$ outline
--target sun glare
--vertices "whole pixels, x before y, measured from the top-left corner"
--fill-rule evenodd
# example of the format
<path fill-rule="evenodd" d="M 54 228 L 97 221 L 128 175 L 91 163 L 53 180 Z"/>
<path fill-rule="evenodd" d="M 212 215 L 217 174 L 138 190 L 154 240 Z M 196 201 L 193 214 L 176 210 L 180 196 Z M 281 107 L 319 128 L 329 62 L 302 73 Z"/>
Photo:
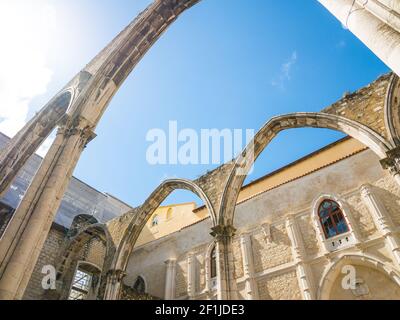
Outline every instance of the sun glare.
<path fill-rule="evenodd" d="M 0 5 L 0 37 L 2 45 L 0 52 L 0 102 L 0 131 L 8 135 L 12 136 L 25 124 L 29 111 L 31 100 L 38 95 L 45 93 L 52 76 L 52 72 L 47 64 L 49 46 L 54 36 L 56 25 L 56 10 L 49 0 L 1 0 Z"/>

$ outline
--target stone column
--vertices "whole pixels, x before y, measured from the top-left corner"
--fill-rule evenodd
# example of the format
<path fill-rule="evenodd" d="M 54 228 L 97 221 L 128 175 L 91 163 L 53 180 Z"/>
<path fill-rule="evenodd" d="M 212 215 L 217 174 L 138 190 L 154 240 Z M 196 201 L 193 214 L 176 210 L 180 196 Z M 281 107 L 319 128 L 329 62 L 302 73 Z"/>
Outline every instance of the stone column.
<path fill-rule="evenodd" d="M 400 34 L 396 29 L 397 23 L 393 23 L 390 19 L 383 20 L 379 19 L 377 14 L 370 11 L 374 8 L 368 3 L 372 1 L 344 0 L 317 0 L 323 5 L 344 25 L 355 35 L 385 63 L 398 75 L 400 75 L 400 45 Z M 391 14 L 392 9 L 381 5 L 381 16 L 387 14 Z"/>
<path fill-rule="evenodd" d="M 166 271 L 165 292 L 165 300 L 174 300 L 175 298 L 175 290 L 176 282 L 175 284 L 176 272 L 176 259 L 170 259 L 165 262 L 166 266 Z"/>
<path fill-rule="evenodd" d="M 87 71 L 93 75 L 84 87 L 80 95 L 69 108 L 64 121 L 68 123 L 59 132 L 54 142 L 26 193 L 21 203 L 0 242 L 0 299 L 18 299 L 22 297 L 45 240 L 78 160 L 85 145 L 93 136 L 93 132 L 113 97 L 131 72 L 144 55 L 159 38 L 168 27 L 186 10 L 195 4 L 200 0 L 164 0 L 154 2 L 117 37 L 117 41 L 113 43 L 94 59 L 94 63 Z"/>
<path fill-rule="evenodd" d="M 121 290 L 122 288 L 122 284 L 123 280 L 126 275 L 125 271 L 121 270 L 109 270 L 107 274 L 107 279 L 105 292 L 104 296 L 104 300 L 118 300 L 120 297 Z"/>
<path fill-rule="evenodd" d="M 187 290 L 189 298 L 190 299 L 194 299 L 196 289 L 195 282 L 196 276 L 196 272 L 195 257 L 193 253 L 189 253 L 187 260 L 187 278 L 188 276 L 187 283 Z"/>
<path fill-rule="evenodd" d="M 0 242 L 0 299 L 21 299 L 39 255 L 54 218 L 79 157 L 84 148 L 94 135 L 90 128 L 86 126 L 86 122 L 83 120 L 75 122 L 71 125 L 65 126 L 59 130 L 55 141 L 49 151 L 14 215 Z"/>
<path fill-rule="evenodd" d="M 250 234 L 242 234 L 240 238 L 241 248 L 243 263 L 244 275 L 246 279 L 246 290 L 247 300 L 258 300 L 258 289 L 254 277 L 254 264 L 251 240 Z"/>
<path fill-rule="evenodd" d="M 289 216 L 286 222 L 286 227 L 291 243 L 292 252 L 294 260 L 296 264 L 296 269 L 299 285 L 302 292 L 303 298 L 306 300 L 311 300 L 315 299 L 313 284 L 312 275 L 311 271 L 308 265 L 304 262 L 305 258 L 305 251 L 303 241 L 301 237 L 300 231 L 297 224 L 295 219 L 293 216 Z"/>
<path fill-rule="evenodd" d="M 377 195 L 374 193 L 372 188 L 368 185 L 364 185 L 361 189 L 361 193 L 363 201 L 369 210 L 374 220 L 376 226 L 380 232 L 385 238 L 385 242 L 390 249 L 393 255 L 395 262 L 400 266 L 400 246 L 398 238 L 395 233 L 393 223 L 387 210 Z"/>
<path fill-rule="evenodd" d="M 218 225 L 212 229 L 211 235 L 215 237 L 216 241 L 217 265 L 217 292 L 218 300 L 237 300 L 238 298 L 237 288 L 236 281 L 234 277 L 234 260 L 232 246 L 232 240 L 236 230 L 232 226 Z"/>

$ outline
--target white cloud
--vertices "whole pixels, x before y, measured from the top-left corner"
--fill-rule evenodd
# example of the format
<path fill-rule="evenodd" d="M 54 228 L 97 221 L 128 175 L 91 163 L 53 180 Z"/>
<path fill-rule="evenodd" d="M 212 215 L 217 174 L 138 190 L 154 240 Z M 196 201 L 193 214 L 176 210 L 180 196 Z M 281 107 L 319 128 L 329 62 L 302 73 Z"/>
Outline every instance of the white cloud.
<path fill-rule="evenodd" d="M 49 47 L 56 23 L 56 15 L 54 6 L 50 4 L 48 0 L 0 0 L 0 37 L 2 44 L 0 54 L 0 131 L 10 136 L 14 136 L 26 123 L 29 112 L 33 110 L 33 106 L 30 105 L 33 99 L 39 95 L 44 94 L 52 77 L 52 72 L 47 65 Z M 34 106 L 38 109 L 42 106 Z"/>
<path fill-rule="evenodd" d="M 291 73 L 293 66 L 297 63 L 298 57 L 297 51 L 294 51 L 291 56 L 286 62 L 282 64 L 280 73 L 278 77 L 274 79 L 271 83 L 274 87 L 277 87 L 283 90 L 285 88 L 285 84 L 286 82 L 291 80 Z"/>

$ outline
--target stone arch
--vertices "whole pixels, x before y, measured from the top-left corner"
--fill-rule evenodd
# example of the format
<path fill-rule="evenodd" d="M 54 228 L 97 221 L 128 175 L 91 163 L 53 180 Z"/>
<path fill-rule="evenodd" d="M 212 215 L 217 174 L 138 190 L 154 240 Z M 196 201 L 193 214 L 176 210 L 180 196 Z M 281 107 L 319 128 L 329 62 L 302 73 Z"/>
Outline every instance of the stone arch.
<path fill-rule="evenodd" d="M 79 262 L 78 255 L 86 244 L 91 240 L 95 238 L 99 239 L 105 245 L 105 258 L 102 266 L 95 266 L 101 269 L 100 283 L 98 297 L 102 300 L 106 283 L 107 272 L 114 256 L 116 250 L 112 240 L 112 238 L 106 226 L 102 224 L 95 224 L 87 227 L 82 230 L 65 244 L 61 252 L 57 266 L 57 283 L 59 283 L 58 291 L 61 299 L 66 299 L 69 292 L 70 284 L 72 282 L 76 266 Z"/>
<path fill-rule="evenodd" d="M 384 114 L 386 129 L 388 137 L 393 144 L 400 147 L 400 78 L 394 73 L 391 78 L 390 83 L 386 97 Z"/>
<path fill-rule="evenodd" d="M 76 216 L 75 216 L 68 232 L 68 236 L 71 238 L 76 236 L 82 230 L 92 225 L 99 224 L 99 222 L 93 215 L 85 214 L 80 214 Z"/>
<path fill-rule="evenodd" d="M 208 210 L 214 226 L 216 225 L 216 215 L 213 207 L 208 197 L 198 185 L 190 180 L 178 179 L 164 181 L 150 196 L 138 210 L 130 222 L 123 236 L 113 263 L 113 269 L 118 270 L 125 270 L 128 263 L 129 257 L 140 234 L 147 222 L 154 212 L 161 204 L 173 191 L 181 189 L 191 191 L 202 199 Z"/>
<path fill-rule="evenodd" d="M 28 122 L 22 130 L 18 132 L 16 136 L 12 138 L 8 144 L 0 154 L 0 195 L 3 195 L 8 189 L 15 177 L 29 159 L 37 150 L 46 138 L 50 135 L 53 130 L 66 114 L 67 109 L 71 106 L 73 98 L 73 91 L 68 89 L 63 91 L 56 96 L 38 113 Z"/>
<path fill-rule="evenodd" d="M 371 129 L 359 123 L 340 116 L 323 113 L 293 113 L 275 117 L 268 121 L 260 131 L 256 134 L 254 138 L 237 159 L 226 184 L 221 202 L 218 219 L 219 224 L 232 225 L 238 196 L 242 186 L 255 161 L 268 145 L 277 135 L 280 132 L 288 129 L 309 127 L 312 128 L 324 128 L 339 131 L 349 135 L 362 143 L 368 147 L 381 159 L 387 158 L 387 152 L 392 149 L 392 145 L 384 138 Z"/>
<path fill-rule="evenodd" d="M 398 286 L 400 287 L 400 276 L 399 272 L 395 270 L 392 266 L 386 263 L 371 255 L 365 254 L 361 255 L 356 253 L 350 253 L 346 254 L 343 254 L 339 256 L 325 268 L 318 286 L 317 297 L 318 300 L 328 300 L 330 295 L 331 290 L 334 282 L 342 271 L 341 267 L 345 265 L 352 265 L 363 266 L 377 271 L 388 277 L 391 280 Z"/>
<path fill-rule="evenodd" d="M 93 263 L 87 261 L 79 260 L 76 264 L 72 281 L 71 282 L 68 289 L 68 294 L 70 293 L 73 288 L 73 281 L 75 277 L 78 270 L 83 271 L 90 274 L 91 278 L 90 289 L 87 296 L 87 300 L 96 300 L 97 298 L 97 293 L 99 289 L 101 280 L 101 268 L 97 265 Z"/>
<path fill-rule="evenodd" d="M 149 288 L 148 283 L 145 276 L 143 274 L 139 274 L 136 278 L 133 285 L 133 289 L 136 289 L 134 288 L 135 286 L 138 282 L 139 281 L 143 282 L 144 290 L 143 292 L 138 292 L 141 294 L 145 294 L 147 293 Z"/>

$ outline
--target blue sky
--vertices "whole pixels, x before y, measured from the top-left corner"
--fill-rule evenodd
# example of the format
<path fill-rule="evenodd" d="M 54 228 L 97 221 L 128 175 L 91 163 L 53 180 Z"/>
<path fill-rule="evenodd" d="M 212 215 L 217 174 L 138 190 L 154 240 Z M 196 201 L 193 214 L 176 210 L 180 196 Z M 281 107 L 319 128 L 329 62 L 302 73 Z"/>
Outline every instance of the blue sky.
<path fill-rule="evenodd" d="M 387 67 L 315 0 L 204 0 L 180 17 L 148 53 L 130 76 L 112 102 L 97 129 L 98 136 L 86 149 L 74 173 L 78 177 L 101 191 L 108 192 L 132 205 L 140 205 L 163 179 L 171 177 L 195 178 L 215 166 L 194 165 L 190 166 L 150 166 L 146 160 L 146 150 L 149 145 L 145 138 L 148 131 L 154 128 L 167 130 L 169 121 L 176 120 L 180 129 L 225 128 L 259 129 L 271 116 L 298 111 L 318 111 L 339 99 L 347 91 L 353 91 L 367 84 L 388 71 Z M 30 115 L 51 97 L 150 2 L 142 0 L 37 0 L 53 9 L 56 17 L 54 30 L 47 40 L 48 45 L 44 67 L 51 71 L 51 77 L 45 89 L 38 94 L 29 96 Z M 254 174 L 247 179 L 250 181 L 291 162 L 343 136 L 332 131 L 313 129 L 298 129 L 285 132 L 275 139 L 257 162 Z M 179 191 L 167 201 L 191 201 L 195 197 Z"/>

